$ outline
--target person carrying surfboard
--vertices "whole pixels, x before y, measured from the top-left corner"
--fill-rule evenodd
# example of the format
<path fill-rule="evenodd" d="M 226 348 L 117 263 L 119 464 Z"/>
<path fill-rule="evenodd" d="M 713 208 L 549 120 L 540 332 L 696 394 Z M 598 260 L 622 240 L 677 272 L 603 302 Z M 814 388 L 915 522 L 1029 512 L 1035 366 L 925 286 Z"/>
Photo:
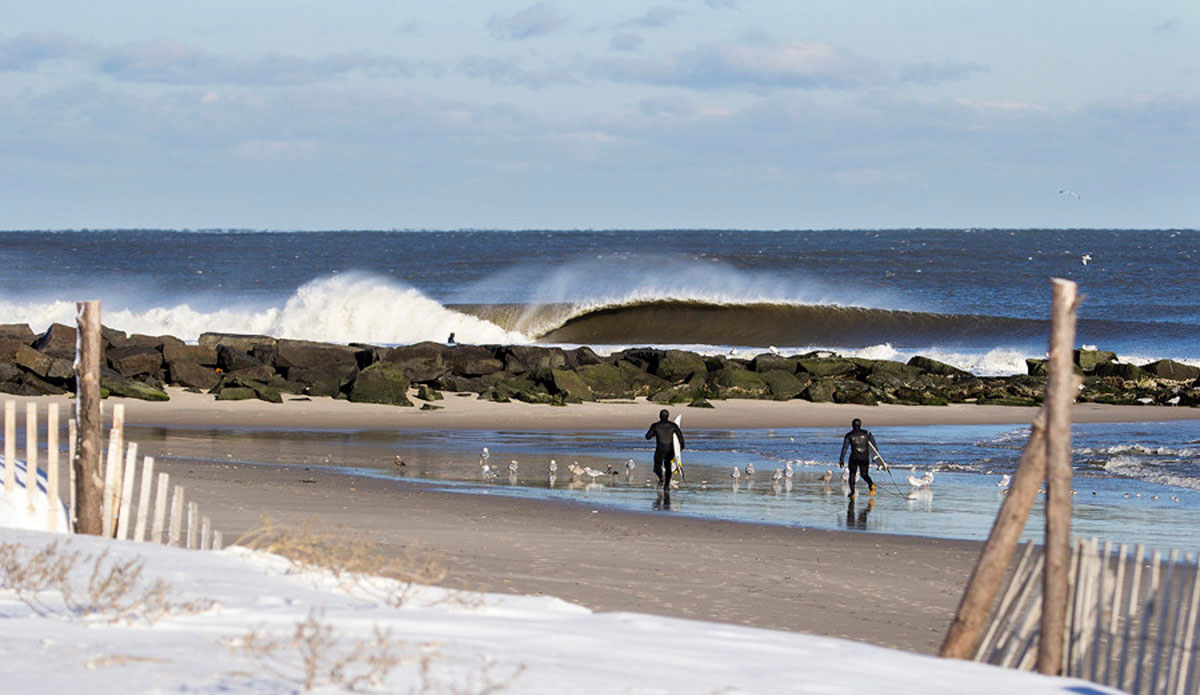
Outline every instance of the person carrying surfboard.
<path fill-rule="evenodd" d="M 852 430 L 844 436 L 842 449 L 839 458 L 839 468 L 844 466 L 847 450 L 850 451 L 849 466 L 849 497 L 854 499 L 855 495 L 856 476 L 860 475 L 869 486 L 869 495 L 875 495 L 876 488 L 868 473 L 869 462 L 872 454 L 879 459 L 881 465 L 886 467 L 878 453 L 873 435 L 868 431 L 861 428 L 861 419 L 855 418 L 852 422 Z"/>
<path fill-rule="evenodd" d="M 654 439 L 656 444 L 653 469 L 662 488 L 669 492 L 673 467 L 671 463 L 675 456 L 674 442 L 677 437 L 680 449 L 684 449 L 684 438 L 678 425 L 670 420 L 668 410 L 664 409 L 659 412 L 659 420 L 651 424 L 645 436 L 647 440 Z"/>

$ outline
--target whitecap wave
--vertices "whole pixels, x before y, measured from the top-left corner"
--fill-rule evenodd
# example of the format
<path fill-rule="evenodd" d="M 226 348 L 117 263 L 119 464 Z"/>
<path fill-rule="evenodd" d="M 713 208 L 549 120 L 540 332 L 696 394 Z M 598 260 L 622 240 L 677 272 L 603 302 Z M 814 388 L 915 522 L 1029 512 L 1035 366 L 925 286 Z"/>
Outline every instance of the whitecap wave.
<path fill-rule="evenodd" d="M 452 332 L 460 343 L 528 343 L 530 338 L 519 332 L 506 330 L 485 320 L 447 308 L 414 288 L 366 274 L 348 274 L 314 280 L 300 287 L 282 306 L 199 310 L 186 303 L 140 309 L 102 307 L 103 324 L 125 332 L 155 335 L 166 334 L 193 341 L 203 332 L 249 333 L 338 343 L 363 342 L 382 344 L 407 344 L 426 340 L 445 341 Z M 64 301 L 16 303 L 0 301 L 0 323 L 27 323 L 38 331 L 56 322 L 72 325 L 75 319 L 75 303 Z"/>

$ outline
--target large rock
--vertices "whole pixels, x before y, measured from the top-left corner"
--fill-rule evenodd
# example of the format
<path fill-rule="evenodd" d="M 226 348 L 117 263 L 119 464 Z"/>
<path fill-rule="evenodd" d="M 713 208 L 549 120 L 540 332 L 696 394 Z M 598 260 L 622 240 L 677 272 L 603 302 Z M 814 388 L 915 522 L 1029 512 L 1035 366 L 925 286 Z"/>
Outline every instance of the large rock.
<path fill-rule="evenodd" d="M 685 403 L 691 403 L 702 401 L 714 394 L 708 386 L 705 376 L 697 374 L 684 384 L 669 385 L 665 380 L 661 382 L 662 387 L 652 392 L 648 397 L 651 402 L 664 404 Z"/>
<path fill-rule="evenodd" d="M 861 382 L 848 380 L 840 380 L 835 382 L 836 387 L 833 395 L 833 399 L 836 403 L 866 405 L 877 405 L 878 401 L 877 396 L 870 386 Z"/>
<path fill-rule="evenodd" d="M 720 396 L 726 398 L 750 398 L 755 399 L 769 397 L 771 392 L 769 387 L 761 375 L 743 368 L 736 367 L 731 364 L 712 376 L 712 382 L 718 389 Z"/>
<path fill-rule="evenodd" d="M 53 362 L 53 358 L 39 351 L 29 347 L 21 346 L 16 351 L 13 359 L 13 363 L 36 376 L 44 378 L 48 373 Z"/>
<path fill-rule="evenodd" d="M 655 375 L 670 382 L 677 383 L 689 380 L 695 375 L 707 375 L 707 368 L 703 358 L 695 353 L 674 349 L 665 351 L 659 360 L 654 371 Z"/>
<path fill-rule="evenodd" d="M 825 378 L 818 378 L 813 380 L 805 390 L 803 394 L 810 402 L 819 403 L 832 402 L 835 394 L 837 390 L 837 386 L 834 380 Z"/>
<path fill-rule="evenodd" d="M 17 382 L 22 374 L 21 370 L 12 364 L 4 362 L 0 362 L 0 391 L 4 391 L 3 385 L 8 382 Z"/>
<path fill-rule="evenodd" d="M 809 384 L 812 378 L 810 374 L 802 374 L 803 379 L 783 369 L 770 369 L 759 373 L 760 378 L 768 385 L 773 400 L 790 400 L 801 394 Z"/>
<path fill-rule="evenodd" d="M 1200 368 L 1167 359 L 1156 361 L 1145 365 L 1141 368 L 1161 379 L 1176 381 L 1190 381 L 1200 377 Z"/>
<path fill-rule="evenodd" d="M 411 383 L 420 383 L 431 382 L 451 371 L 451 349 L 442 343 L 424 342 L 411 345 L 393 348 L 384 355 L 382 361 L 401 368 Z"/>
<path fill-rule="evenodd" d="M 605 363 L 605 359 L 601 357 L 590 348 L 583 346 L 566 352 L 567 366 L 572 369 L 577 369 L 578 367 Z"/>
<path fill-rule="evenodd" d="M 217 348 L 208 346 L 165 343 L 162 348 L 163 361 L 167 363 L 187 361 L 210 367 L 218 366 Z"/>
<path fill-rule="evenodd" d="M 948 364 L 926 357 L 917 355 L 911 358 L 907 363 L 907 365 L 918 368 L 924 372 L 937 375 L 966 378 L 974 376 L 971 373 Z"/>
<path fill-rule="evenodd" d="M 765 353 L 756 356 L 751 362 L 750 367 L 752 370 L 761 374 L 770 371 L 782 371 L 794 374 L 797 370 L 797 360 L 793 358 L 789 358 L 771 353 Z"/>
<path fill-rule="evenodd" d="M 635 393 L 635 386 L 629 379 L 627 373 L 618 366 L 609 364 L 599 364 L 579 367 L 576 372 L 596 398 L 633 398 Z"/>
<path fill-rule="evenodd" d="M 484 347 L 471 345 L 458 345 L 453 348 L 450 355 L 451 373 L 458 376 L 467 377 L 477 377 L 496 373 L 504 370 L 504 363 L 493 355 L 492 351 Z"/>
<path fill-rule="evenodd" d="M 21 348 L 29 348 L 29 342 L 13 339 L 0 338 L 0 363 L 11 363 Z"/>
<path fill-rule="evenodd" d="M 570 401 L 591 401 L 595 399 L 591 390 L 583 379 L 577 372 L 570 370 L 552 369 L 553 385 L 555 392 L 565 394 L 566 399 Z"/>
<path fill-rule="evenodd" d="M 249 355 L 257 346 L 263 345 L 272 346 L 278 341 L 273 337 L 262 335 L 239 334 L 206 332 L 199 336 L 198 343 L 202 347 L 217 348 L 223 345 L 235 348 Z"/>
<path fill-rule="evenodd" d="M 13 340 L 21 342 L 30 346 L 37 337 L 28 324 L 0 324 L 0 341 L 7 340 Z"/>
<path fill-rule="evenodd" d="M 263 367 L 264 363 L 241 349 L 232 345 L 220 344 L 217 348 L 217 365 L 223 371 L 228 373 L 250 368 Z"/>
<path fill-rule="evenodd" d="M 407 396 L 407 392 L 410 382 L 407 372 L 401 365 L 386 360 L 370 366 L 359 372 L 349 391 L 349 400 L 355 402 L 376 403 L 405 406 L 413 405 Z"/>
<path fill-rule="evenodd" d="M 798 370 L 811 374 L 815 377 L 825 378 L 846 377 L 852 376 L 858 372 L 859 366 L 850 360 L 837 357 L 830 358 L 809 358 L 797 360 Z"/>
<path fill-rule="evenodd" d="M 1094 375 L 1102 377 L 1115 377 L 1127 381 L 1136 381 L 1148 378 L 1152 375 L 1140 366 L 1126 363 L 1112 362 L 1097 365 L 1094 371 Z"/>
<path fill-rule="evenodd" d="M 73 360 L 76 352 L 76 328 L 56 323 L 50 326 L 45 332 L 32 343 L 33 348 L 46 355 Z"/>
<path fill-rule="evenodd" d="M 157 349 L 135 345 L 109 350 L 106 354 L 106 358 L 110 367 L 123 376 L 129 378 L 144 375 L 152 375 L 157 376 L 161 370 L 163 361 L 162 353 Z"/>
<path fill-rule="evenodd" d="M 342 392 L 354 381 L 359 371 L 355 365 L 343 365 L 335 368 L 322 368 L 306 369 L 290 368 L 287 375 L 289 380 L 303 385 L 303 393 L 314 396 L 320 396 L 335 397 Z"/>
<path fill-rule="evenodd" d="M 513 345 L 505 348 L 502 352 L 502 357 L 505 371 L 514 374 L 521 374 L 541 370 L 561 369 L 567 367 L 567 357 L 564 349 L 524 345 Z"/>
<path fill-rule="evenodd" d="M 100 386 L 112 396 L 131 398 L 150 401 L 169 401 L 169 395 L 161 389 L 141 381 L 125 378 L 113 371 L 104 369 L 101 374 Z"/>
<path fill-rule="evenodd" d="M 1107 351 L 1086 349 L 1076 349 L 1074 352 L 1074 363 L 1083 373 L 1092 373 L 1100 364 L 1108 364 L 1116 361 L 1117 357 L 1115 353 Z"/>
<path fill-rule="evenodd" d="M 290 369 L 330 369 L 348 366 L 357 367 L 356 350 L 348 347 L 309 341 L 282 339 L 275 344 L 275 358 L 273 362 L 276 368 L 290 375 Z"/>
<path fill-rule="evenodd" d="M 168 382 L 179 385 L 208 391 L 212 389 L 220 382 L 221 378 L 213 369 L 188 360 L 183 360 L 167 363 Z"/>
<path fill-rule="evenodd" d="M 627 361 L 642 371 L 652 374 L 656 372 L 659 360 L 664 356 L 665 351 L 652 348 L 630 348 L 614 354 L 610 357 L 613 362 Z M 708 367 L 708 371 L 713 371 L 712 367 Z"/>
<path fill-rule="evenodd" d="M 16 381 L 0 384 L 4 391 L 16 395 L 29 396 L 60 395 L 66 393 L 65 389 L 50 383 L 29 372 L 21 371 Z"/>

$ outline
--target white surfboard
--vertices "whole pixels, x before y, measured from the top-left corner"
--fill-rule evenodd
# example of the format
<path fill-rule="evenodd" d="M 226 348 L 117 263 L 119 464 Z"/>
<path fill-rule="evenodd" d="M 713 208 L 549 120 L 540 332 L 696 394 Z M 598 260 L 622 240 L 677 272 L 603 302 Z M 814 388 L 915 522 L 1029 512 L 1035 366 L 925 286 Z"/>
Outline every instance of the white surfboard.
<path fill-rule="evenodd" d="M 679 474 L 681 478 L 683 473 L 681 456 L 682 448 L 679 438 L 677 434 L 672 434 L 673 444 L 673 450 L 674 456 L 671 462 L 672 469 L 672 476 Z M 682 415 L 677 415 L 674 421 L 677 426 L 680 426 Z"/>

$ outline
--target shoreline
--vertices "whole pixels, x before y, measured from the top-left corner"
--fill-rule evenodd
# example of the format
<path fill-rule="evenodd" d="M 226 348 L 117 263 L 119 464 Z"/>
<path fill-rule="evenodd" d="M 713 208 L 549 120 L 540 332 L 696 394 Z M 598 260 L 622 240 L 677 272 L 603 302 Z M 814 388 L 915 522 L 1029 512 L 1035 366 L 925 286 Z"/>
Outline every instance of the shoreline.
<path fill-rule="evenodd" d="M 126 421 L 132 425 L 247 429 L 366 430 L 491 430 L 570 431 L 644 429 L 662 407 L 684 416 L 685 429 L 764 429 L 847 426 L 852 419 L 860 418 L 867 427 L 887 426 L 1029 424 L 1039 410 L 1033 407 L 965 404 L 936 405 L 862 405 L 739 399 L 713 401 L 713 409 L 662 405 L 640 398 L 629 401 L 590 402 L 559 407 L 521 402 L 500 403 L 477 399 L 475 394 L 445 394 L 444 400 L 433 402 L 442 409 L 427 412 L 420 408 L 352 402 L 322 397 L 290 397 L 278 405 L 259 400 L 218 401 L 211 395 L 170 387 L 170 400 L 161 402 L 109 398 L 101 405 L 106 419 L 111 417 L 112 405 L 124 404 Z M 1072 407 L 1072 422 L 1085 423 L 1200 420 L 1200 407 L 1133 406 L 1078 403 Z M 66 396 L 18 396 L 2 394 L 0 401 L 59 403 L 64 418 L 74 401 Z"/>

